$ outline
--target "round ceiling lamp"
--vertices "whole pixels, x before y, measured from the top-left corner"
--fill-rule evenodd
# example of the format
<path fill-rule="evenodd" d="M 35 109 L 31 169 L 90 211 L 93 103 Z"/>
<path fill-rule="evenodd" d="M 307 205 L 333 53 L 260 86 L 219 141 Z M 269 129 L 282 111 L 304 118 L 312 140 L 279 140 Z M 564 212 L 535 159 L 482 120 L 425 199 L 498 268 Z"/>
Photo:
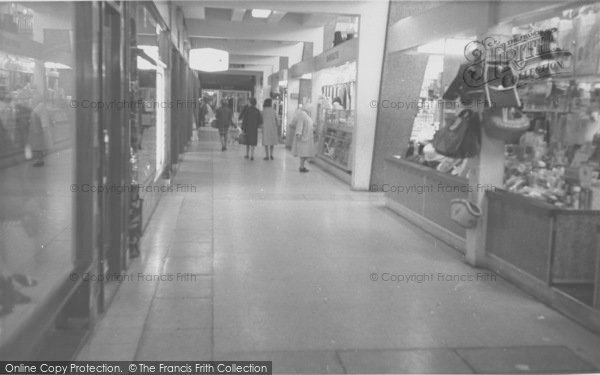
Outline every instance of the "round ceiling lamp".
<path fill-rule="evenodd" d="M 267 18 L 271 15 L 272 11 L 268 9 L 252 9 L 251 13 L 253 18 Z"/>
<path fill-rule="evenodd" d="M 192 69 L 207 72 L 214 72 L 227 71 L 229 68 L 229 54 L 227 51 L 210 48 L 199 48 L 195 49 L 191 49 L 189 53 L 189 64 Z"/>

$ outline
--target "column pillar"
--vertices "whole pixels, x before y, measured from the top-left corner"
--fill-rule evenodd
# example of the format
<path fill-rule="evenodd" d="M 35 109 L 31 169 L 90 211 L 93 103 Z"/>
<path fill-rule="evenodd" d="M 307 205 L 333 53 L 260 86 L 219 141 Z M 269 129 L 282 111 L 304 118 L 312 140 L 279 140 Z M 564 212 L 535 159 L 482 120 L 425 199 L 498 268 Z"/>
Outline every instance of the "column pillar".
<path fill-rule="evenodd" d="M 369 106 L 370 101 L 378 99 L 381 82 L 381 75 L 385 50 L 386 32 L 389 5 L 387 1 L 368 2 L 367 9 L 361 14 L 359 28 L 359 42 L 357 68 L 356 101 L 356 126 L 353 139 L 353 166 L 351 186 L 355 190 L 368 190 L 371 176 L 377 115 L 377 111 L 373 111 Z"/>
<path fill-rule="evenodd" d="M 505 141 L 489 138 L 483 129 L 482 132 L 482 141 L 480 155 L 470 160 L 469 163 L 470 170 L 469 177 L 469 184 L 472 189 L 469 199 L 473 202 L 477 203 L 481 207 L 482 215 L 477 226 L 472 229 L 467 229 L 466 234 L 466 251 L 465 256 L 468 263 L 476 267 L 481 267 L 485 266 L 486 260 L 486 244 L 488 203 L 485 194 L 485 188 L 490 186 L 499 187 L 503 186 L 504 169 L 505 159 Z M 497 4 L 488 4 L 488 28 L 477 31 L 481 41 L 486 35 L 493 34 L 501 34 L 511 35 L 510 25 L 494 27 L 497 22 Z"/>

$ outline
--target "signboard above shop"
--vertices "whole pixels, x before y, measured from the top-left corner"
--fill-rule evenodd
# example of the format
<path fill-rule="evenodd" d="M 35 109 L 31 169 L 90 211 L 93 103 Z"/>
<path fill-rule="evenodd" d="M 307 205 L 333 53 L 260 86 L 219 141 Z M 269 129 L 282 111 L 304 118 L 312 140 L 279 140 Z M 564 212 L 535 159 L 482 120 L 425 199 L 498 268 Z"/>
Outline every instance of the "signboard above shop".
<path fill-rule="evenodd" d="M 311 60 L 301 62 L 292 66 L 289 70 L 289 77 L 294 78 L 299 78 L 304 74 L 322 70 L 328 68 L 339 66 L 344 64 L 344 63 L 356 61 L 358 56 L 358 38 L 354 38 L 346 41 L 322 53 Z"/>

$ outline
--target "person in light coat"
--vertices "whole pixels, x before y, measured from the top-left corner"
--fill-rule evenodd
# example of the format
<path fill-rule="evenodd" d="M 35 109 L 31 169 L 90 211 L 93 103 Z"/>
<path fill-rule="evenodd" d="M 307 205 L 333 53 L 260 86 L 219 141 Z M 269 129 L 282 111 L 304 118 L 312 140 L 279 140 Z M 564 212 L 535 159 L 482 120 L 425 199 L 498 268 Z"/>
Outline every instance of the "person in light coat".
<path fill-rule="evenodd" d="M 314 136 L 314 123 L 309 114 L 310 112 L 308 108 L 299 108 L 294 115 L 292 122 L 295 126 L 295 136 L 292 151 L 294 155 L 300 158 L 300 167 L 299 169 L 301 173 L 305 173 L 309 171 L 305 166 L 306 160 L 315 156 Z"/>
<path fill-rule="evenodd" d="M 279 140 L 279 121 L 277 115 L 275 111 L 272 107 L 272 100 L 268 98 L 264 100 L 263 106 L 262 117 L 263 121 L 262 142 L 264 146 L 266 155 L 264 160 L 273 160 L 274 145 L 278 144 Z"/>

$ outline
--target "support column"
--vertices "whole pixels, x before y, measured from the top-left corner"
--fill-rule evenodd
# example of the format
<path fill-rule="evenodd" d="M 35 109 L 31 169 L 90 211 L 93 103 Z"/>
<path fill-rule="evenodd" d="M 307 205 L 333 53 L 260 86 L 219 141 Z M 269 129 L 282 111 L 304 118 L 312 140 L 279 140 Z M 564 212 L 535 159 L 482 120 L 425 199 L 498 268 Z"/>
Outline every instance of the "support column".
<path fill-rule="evenodd" d="M 468 263 L 477 267 L 485 266 L 486 248 L 487 216 L 487 200 L 485 196 L 485 187 L 492 186 L 500 187 L 503 183 L 505 142 L 501 140 L 491 139 L 483 130 L 482 135 L 482 142 L 480 156 L 476 158 L 471 159 L 469 163 L 470 170 L 469 177 L 469 184 L 472 189 L 469 199 L 473 202 L 476 202 L 482 208 L 482 215 L 477 226 L 472 229 L 467 229 L 466 234 L 466 251 L 465 255 Z"/>
<path fill-rule="evenodd" d="M 381 74 L 385 49 L 386 29 L 389 5 L 387 1 L 368 2 L 368 8 L 361 14 L 359 28 L 359 42 L 357 68 L 356 103 L 356 128 L 354 133 L 352 149 L 353 153 L 352 190 L 368 190 L 370 182 L 374 147 L 377 112 L 368 106 L 372 100 L 378 100 L 381 82 Z"/>
<path fill-rule="evenodd" d="M 482 215 L 477 226 L 472 229 L 467 229 L 466 234 L 466 249 L 465 256 L 468 263 L 476 267 L 481 267 L 485 266 L 486 260 L 486 244 L 488 203 L 485 194 L 485 188 L 490 186 L 499 187 L 503 186 L 504 169 L 505 159 L 505 141 L 490 138 L 482 129 L 482 140 L 481 149 L 479 157 L 471 159 L 469 163 L 470 170 L 469 177 L 469 183 L 472 189 L 469 199 L 479 205 L 482 211 Z M 490 4 L 488 10 L 488 25 L 487 29 L 477 30 L 481 41 L 487 35 L 511 35 L 510 25 L 500 26 L 493 28 L 497 23 L 497 4 Z"/>

